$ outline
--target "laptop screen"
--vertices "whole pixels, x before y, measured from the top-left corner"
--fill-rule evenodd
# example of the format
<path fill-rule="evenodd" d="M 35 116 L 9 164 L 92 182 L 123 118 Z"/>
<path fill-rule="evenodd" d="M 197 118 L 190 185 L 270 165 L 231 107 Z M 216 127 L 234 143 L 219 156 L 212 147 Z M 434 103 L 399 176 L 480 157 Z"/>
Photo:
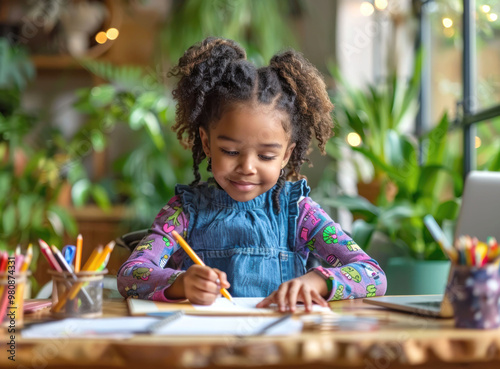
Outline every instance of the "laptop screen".
<path fill-rule="evenodd" d="M 500 172 L 472 171 L 466 178 L 459 218 L 456 227 L 455 238 L 464 235 L 468 235 L 472 237 L 476 237 L 485 243 L 488 236 L 493 236 L 500 242 Z"/>

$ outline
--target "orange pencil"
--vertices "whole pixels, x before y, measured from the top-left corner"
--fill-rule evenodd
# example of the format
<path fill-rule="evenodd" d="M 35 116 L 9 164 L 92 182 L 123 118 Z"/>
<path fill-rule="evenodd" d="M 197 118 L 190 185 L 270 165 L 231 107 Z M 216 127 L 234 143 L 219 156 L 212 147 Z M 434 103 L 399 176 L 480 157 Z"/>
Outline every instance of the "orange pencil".
<path fill-rule="evenodd" d="M 82 252 L 83 238 L 81 234 L 80 233 L 77 237 L 76 250 L 75 254 L 74 267 L 74 272 L 77 273 L 80 271 L 81 263 Z"/>
<path fill-rule="evenodd" d="M 189 256 L 196 264 L 205 266 L 205 264 L 198 256 L 194 251 L 180 235 L 174 230 L 173 229 L 172 234 L 176 239 L 179 244 Z M 230 301 L 234 303 L 232 297 L 229 293 L 225 288 L 221 288 L 220 293 Z"/>

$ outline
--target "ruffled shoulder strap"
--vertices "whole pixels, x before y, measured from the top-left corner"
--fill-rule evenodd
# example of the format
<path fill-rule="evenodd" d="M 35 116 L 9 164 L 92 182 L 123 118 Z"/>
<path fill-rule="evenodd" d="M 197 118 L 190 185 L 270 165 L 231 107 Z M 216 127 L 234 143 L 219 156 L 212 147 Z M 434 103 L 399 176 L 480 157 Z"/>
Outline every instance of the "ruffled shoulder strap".
<path fill-rule="evenodd" d="M 299 200 L 303 197 L 308 196 L 310 192 L 310 188 L 307 183 L 308 182 L 304 179 L 294 182 L 286 182 L 285 190 L 282 192 L 282 196 L 286 196 L 286 200 L 288 203 L 288 244 L 289 248 L 293 250 L 295 246 L 295 240 L 297 219 L 299 214 Z"/>

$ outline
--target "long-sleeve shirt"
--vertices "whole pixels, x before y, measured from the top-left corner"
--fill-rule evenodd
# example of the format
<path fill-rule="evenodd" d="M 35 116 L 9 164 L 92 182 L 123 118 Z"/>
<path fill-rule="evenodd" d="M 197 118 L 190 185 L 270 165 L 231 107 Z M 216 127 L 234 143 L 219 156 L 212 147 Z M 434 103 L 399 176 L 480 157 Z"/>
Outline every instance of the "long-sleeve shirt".
<path fill-rule="evenodd" d="M 317 273 L 324 278 L 329 288 L 328 300 L 368 297 L 385 294 L 386 288 L 386 278 L 378 263 L 367 255 L 329 216 L 322 208 L 309 197 L 301 197 L 298 201 L 298 213 L 296 224 L 294 252 L 305 261 L 312 253 L 324 261 L 323 265 L 309 270 Z M 137 298 L 161 301 L 169 301 L 165 296 L 165 291 L 186 268 L 186 255 L 183 249 L 178 246 L 172 234 L 172 229 L 186 237 L 189 229 L 190 218 L 181 195 L 175 195 L 157 216 L 148 234 L 139 244 L 118 272 L 118 289 L 124 297 L 132 296 Z"/>

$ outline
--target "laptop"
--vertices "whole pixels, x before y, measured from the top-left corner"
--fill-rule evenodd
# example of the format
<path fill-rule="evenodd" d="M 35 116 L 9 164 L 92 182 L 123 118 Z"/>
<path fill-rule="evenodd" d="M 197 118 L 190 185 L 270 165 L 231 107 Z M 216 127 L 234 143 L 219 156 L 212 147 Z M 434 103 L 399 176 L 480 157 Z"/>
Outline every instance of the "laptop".
<path fill-rule="evenodd" d="M 493 236 L 500 242 L 500 228 L 499 224 L 500 214 L 500 172 L 472 171 L 466 178 L 460 211 L 455 230 L 455 238 L 465 235 L 475 236 L 479 239 L 485 241 L 487 237 Z M 453 316 L 453 310 L 445 291 L 445 295 L 422 295 L 400 296 L 385 296 L 363 299 L 363 302 L 396 310 L 434 317 L 449 318 Z M 450 272 L 449 279 L 451 275 L 451 267 Z"/>

